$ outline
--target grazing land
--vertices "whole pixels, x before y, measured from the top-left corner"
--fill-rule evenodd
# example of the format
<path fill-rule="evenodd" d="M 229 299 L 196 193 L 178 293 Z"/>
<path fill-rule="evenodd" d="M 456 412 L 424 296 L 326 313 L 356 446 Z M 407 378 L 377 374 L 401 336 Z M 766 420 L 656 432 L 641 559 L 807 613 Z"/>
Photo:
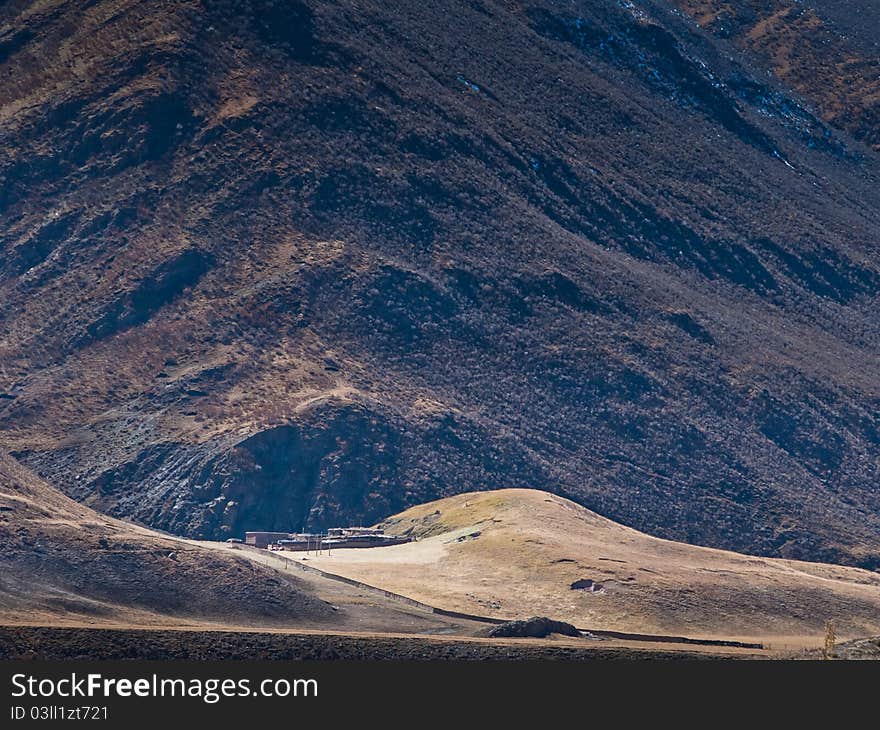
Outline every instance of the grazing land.
<path fill-rule="evenodd" d="M 809 636 L 818 645 L 822 641 L 825 619 L 835 619 L 840 635 L 859 637 L 880 633 L 880 574 L 833 565 L 763 558 L 661 540 L 607 520 L 568 500 L 537 490 L 502 490 L 457 496 L 418 506 L 385 520 L 386 532 L 417 537 L 417 542 L 366 550 L 344 549 L 307 556 L 307 565 L 363 581 L 450 610 L 496 617 L 550 616 L 575 624 L 578 628 L 749 640 L 768 643 L 799 643 Z M 303 561 L 299 553 L 279 553 L 296 561 Z"/>

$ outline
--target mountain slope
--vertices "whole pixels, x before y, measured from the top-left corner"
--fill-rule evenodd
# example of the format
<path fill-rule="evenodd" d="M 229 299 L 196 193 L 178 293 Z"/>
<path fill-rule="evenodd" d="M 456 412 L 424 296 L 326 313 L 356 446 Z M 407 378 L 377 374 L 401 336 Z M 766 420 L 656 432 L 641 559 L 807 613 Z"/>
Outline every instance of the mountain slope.
<path fill-rule="evenodd" d="M 878 37 L 880 14 L 877 4 L 858 0 L 741 0 L 731 3 L 720 0 L 675 0 L 676 4 L 691 15 L 701 26 L 756 55 L 783 81 L 812 102 L 817 108 L 823 120 L 870 144 L 874 150 L 880 149 L 880 44 Z"/>
<path fill-rule="evenodd" d="M 173 540 L 143 528 L 104 517 L 63 496 L 8 457 L 0 454 L 0 624 L 82 621 L 153 625 L 174 620 L 186 622 L 219 621 L 261 626 L 309 622 L 320 625 L 334 617 L 327 603 L 314 597 L 302 581 L 278 573 L 246 559 Z"/>
<path fill-rule="evenodd" d="M 308 558 L 309 565 L 413 597 L 447 609 L 498 617 L 550 615 L 586 628 L 710 637 L 750 637 L 778 645 L 781 636 L 822 637 L 826 619 L 835 619 L 841 635 L 858 636 L 876 633 L 880 625 L 880 576 L 868 571 L 821 564 L 752 557 L 656 539 L 612 522 L 569 501 L 537 490 L 501 490 L 490 493 L 471 493 L 419 505 L 384 521 L 386 531 L 418 537 L 417 542 L 372 550 L 344 549 Z"/>
<path fill-rule="evenodd" d="M 0 9 L 0 433 L 2 445 L 70 496 L 102 511 L 189 536 L 223 537 L 251 529 L 290 529 L 369 521 L 441 495 L 502 486 L 549 488 L 617 521 L 659 536 L 760 554 L 880 567 L 878 242 L 880 189 L 869 114 L 857 130 L 801 99 L 730 42 L 700 28 L 667 3 L 517 2 L 358 3 L 214 0 L 144 4 L 123 0 L 7 2 Z"/>

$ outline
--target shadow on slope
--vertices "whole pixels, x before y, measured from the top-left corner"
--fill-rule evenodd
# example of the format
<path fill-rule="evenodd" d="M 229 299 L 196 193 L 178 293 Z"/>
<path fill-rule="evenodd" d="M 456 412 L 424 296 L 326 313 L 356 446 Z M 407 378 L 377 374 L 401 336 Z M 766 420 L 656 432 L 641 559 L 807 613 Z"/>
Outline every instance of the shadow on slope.
<path fill-rule="evenodd" d="M 334 613 L 329 605 L 309 594 L 298 580 L 230 554 L 220 553 L 177 541 L 145 529 L 107 518 L 65 497 L 10 458 L 0 454 L 0 619 L 18 623 L 46 619 L 95 619 L 123 623 L 135 618 L 153 623 L 169 617 L 186 620 L 237 622 L 244 625 L 273 625 L 305 622 L 321 623 Z"/>

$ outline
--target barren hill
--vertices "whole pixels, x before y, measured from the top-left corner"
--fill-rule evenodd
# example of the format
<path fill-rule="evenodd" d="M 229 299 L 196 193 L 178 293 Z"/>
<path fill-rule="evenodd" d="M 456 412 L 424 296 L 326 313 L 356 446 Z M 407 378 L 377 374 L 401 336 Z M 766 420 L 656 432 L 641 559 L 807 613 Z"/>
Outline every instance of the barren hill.
<path fill-rule="evenodd" d="M 615 523 L 555 495 L 535 490 L 506 489 L 488 493 L 469 493 L 414 507 L 385 521 L 386 531 L 420 538 L 415 542 L 386 548 L 337 550 L 308 558 L 309 564 L 451 610 L 497 617 L 551 615 L 582 628 L 711 637 L 747 637 L 778 645 L 789 637 L 822 637 L 824 620 L 835 619 L 840 634 L 856 638 L 880 631 L 880 576 L 873 572 L 831 565 L 754 557 L 657 539 Z M 296 561 L 297 553 L 283 553 Z"/>
<path fill-rule="evenodd" d="M 146 629 L 207 631 L 204 641 L 221 657 L 228 645 L 210 638 L 217 629 L 248 632 L 258 629 L 302 634 L 304 656 L 308 654 L 309 636 L 320 634 L 418 635 L 445 634 L 470 637 L 483 625 L 441 616 L 331 580 L 297 570 L 269 552 L 232 544 L 189 541 L 105 516 L 66 497 L 8 456 L 0 454 L 0 626 L 51 626 L 134 629 L 132 656 L 140 656 L 138 647 Z M 78 648 L 72 645 L 67 650 L 95 657 L 105 656 L 100 633 Z"/>
<path fill-rule="evenodd" d="M 767 555 L 880 567 L 880 390 L 876 365 L 880 356 L 880 195 L 874 86 L 873 55 L 862 34 L 845 30 L 873 6 L 868 0 L 808 4 L 836 43 L 810 40 L 800 14 L 780 12 L 763 26 L 751 3 L 445 0 L 397 3 L 308 0 L 40 0 L 8 0 L 0 12 L 0 444 L 71 497 L 98 510 L 187 536 L 222 538 L 250 529 L 293 529 L 372 520 L 438 496 L 502 486 L 550 488 L 616 521 L 667 538 Z"/>
<path fill-rule="evenodd" d="M 326 624 L 334 614 L 329 605 L 311 594 L 306 584 L 228 552 L 216 552 L 165 537 L 152 531 L 103 516 L 65 497 L 7 457 L 0 455 L 0 624 L 32 623 L 54 625 L 75 620 L 158 626 L 171 620 L 196 622 L 215 621 L 245 625 Z"/>

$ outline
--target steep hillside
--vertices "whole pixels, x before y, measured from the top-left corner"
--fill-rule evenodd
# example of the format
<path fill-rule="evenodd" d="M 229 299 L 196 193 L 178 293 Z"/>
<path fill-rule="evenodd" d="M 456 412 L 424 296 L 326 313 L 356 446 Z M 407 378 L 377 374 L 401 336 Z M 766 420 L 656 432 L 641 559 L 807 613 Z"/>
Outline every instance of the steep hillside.
<path fill-rule="evenodd" d="M 873 572 L 823 564 L 752 557 L 657 539 L 607 520 L 567 500 L 537 490 L 507 490 L 466 494 L 414 507 L 385 521 L 386 531 L 418 537 L 418 541 L 388 548 L 336 550 L 308 558 L 310 565 L 407 595 L 450 610 L 500 617 L 551 615 L 584 628 L 711 637 L 751 637 L 777 647 L 789 637 L 823 637 L 825 619 L 835 619 L 840 634 L 857 638 L 880 630 L 880 576 Z M 297 553 L 283 553 L 296 560 Z"/>
<path fill-rule="evenodd" d="M 675 4 L 690 14 L 701 26 L 761 59 L 779 78 L 814 104 L 823 120 L 880 150 L 880 5 L 860 0 L 749 0 L 675 0 Z"/>
<path fill-rule="evenodd" d="M 735 37 L 727 40 L 666 2 L 440 0 L 431 3 L 205 0 L 141 3 L 130 0 L 8 0 L 0 12 L 0 444 L 68 495 L 98 510 L 192 537 L 226 537 L 250 529 L 287 529 L 376 520 L 407 506 L 457 492 L 507 486 L 551 489 L 621 523 L 664 537 L 754 553 L 880 567 L 880 399 L 877 364 L 880 353 L 880 192 L 872 115 L 828 110 L 870 108 L 871 86 L 822 84 L 822 97 L 798 96 Z M 819 79 L 822 60 L 793 41 L 794 61 Z M 803 28 L 783 14 L 775 21 L 797 40 Z M 856 46 L 826 49 L 836 59 Z M 737 14 L 750 3 L 729 0 Z"/>
<path fill-rule="evenodd" d="M 220 553 L 167 538 L 145 529 L 104 517 L 58 493 L 7 456 L 0 455 L 0 624 L 38 623 L 56 624 L 73 621 L 158 625 L 172 621 L 211 621 L 260 626 L 327 623 L 334 615 L 329 605 L 311 594 L 303 582 L 227 552 Z"/>

